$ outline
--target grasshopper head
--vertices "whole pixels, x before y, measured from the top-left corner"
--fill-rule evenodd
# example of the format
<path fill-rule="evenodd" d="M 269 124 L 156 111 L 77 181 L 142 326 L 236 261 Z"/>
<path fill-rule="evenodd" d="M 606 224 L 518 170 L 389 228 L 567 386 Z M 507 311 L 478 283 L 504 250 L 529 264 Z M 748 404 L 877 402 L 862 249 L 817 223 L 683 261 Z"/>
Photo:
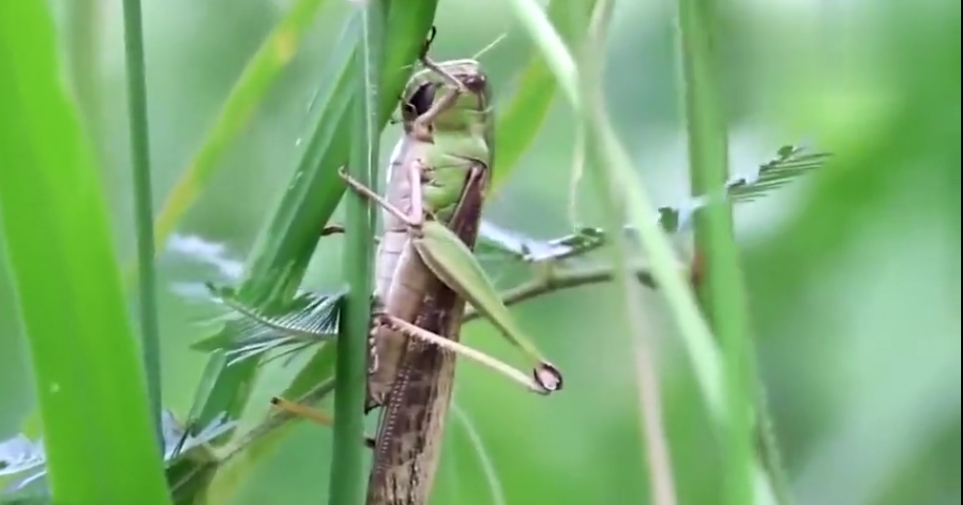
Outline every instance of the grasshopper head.
<path fill-rule="evenodd" d="M 466 123 L 484 123 L 490 110 L 491 90 L 487 77 L 476 60 L 470 59 L 444 61 L 437 64 L 440 69 L 463 84 L 467 92 L 460 95 L 451 107 L 446 109 L 438 115 L 434 122 L 435 127 L 463 128 Z M 406 86 L 401 105 L 402 116 L 407 123 L 422 115 L 456 87 L 447 77 L 430 68 L 422 68 L 413 75 Z"/>

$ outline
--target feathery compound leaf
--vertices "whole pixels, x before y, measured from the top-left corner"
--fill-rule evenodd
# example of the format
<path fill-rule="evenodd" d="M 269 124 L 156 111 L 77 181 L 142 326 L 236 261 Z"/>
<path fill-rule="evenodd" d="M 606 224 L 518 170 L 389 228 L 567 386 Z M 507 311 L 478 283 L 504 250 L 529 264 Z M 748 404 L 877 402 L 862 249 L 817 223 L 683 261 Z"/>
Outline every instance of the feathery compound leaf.
<path fill-rule="evenodd" d="M 735 204 L 754 201 L 787 184 L 793 179 L 824 165 L 830 154 L 820 152 L 808 153 L 804 147 L 786 145 L 778 150 L 776 158 L 762 165 L 754 175 L 731 178 L 717 195 L 700 195 L 684 205 L 659 207 L 657 221 L 666 232 L 672 234 L 681 232 L 687 229 L 695 212 L 704 207 L 716 196 L 727 199 Z M 601 228 L 584 227 L 569 235 L 549 240 L 541 240 L 530 237 L 520 232 L 503 228 L 488 221 L 482 221 L 479 233 L 478 250 L 480 254 L 496 253 L 527 262 L 557 261 L 583 255 L 604 245 L 606 236 Z M 633 228 L 625 227 L 625 232 L 631 236 L 635 235 Z"/>
<path fill-rule="evenodd" d="M 35 503 L 31 500 L 41 500 L 36 503 L 46 503 L 49 498 L 49 491 L 44 480 L 47 472 L 45 451 L 41 440 L 32 441 L 22 434 L 0 443 L 0 477 L 13 476 L 14 480 L 0 491 L 0 495 L 5 500 L 0 503 Z M 228 420 L 224 413 L 193 435 L 178 423 L 169 410 L 163 410 L 162 415 L 162 428 L 164 443 L 164 463 L 167 468 L 194 449 L 208 443 L 215 438 L 233 429 L 237 423 Z M 43 483 L 43 488 L 36 491 L 27 491 L 27 486 L 38 481 Z"/>
<path fill-rule="evenodd" d="M 21 476 L 14 484 L 5 489 L 1 494 L 5 495 L 19 490 L 31 482 L 44 475 L 46 471 L 45 467 L 46 457 L 43 447 L 42 441 L 33 442 L 21 433 L 14 437 L 0 443 L 0 477 L 20 475 Z"/>
<path fill-rule="evenodd" d="M 604 242 L 604 236 L 601 228 L 580 228 L 572 234 L 545 241 L 526 236 L 520 232 L 503 228 L 491 222 L 483 220 L 480 225 L 478 249 L 480 253 L 493 252 L 509 255 L 526 262 L 536 262 L 550 260 L 558 260 L 582 254 L 600 247 Z"/>
<path fill-rule="evenodd" d="M 752 201 L 767 194 L 772 190 L 782 187 L 793 179 L 824 165 L 832 154 L 823 152 L 807 153 L 804 147 L 788 145 L 780 148 L 775 159 L 761 166 L 754 177 L 742 177 L 731 180 L 726 186 L 729 198 L 734 202 Z"/>
<path fill-rule="evenodd" d="M 197 342 L 190 347 L 196 350 L 208 351 L 225 350 L 229 365 L 279 349 L 285 349 L 285 354 L 298 352 L 318 343 L 336 338 L 339 324 L 340 304 L 346 292 L 342 290 L 332 293 L 300 292 L 294 299 L 280 307 L 261 309 L 240 301 L 232 288 L 207 285 L 212 300 L 230 310 L 228 325 L 229 330 Z"/>
<path fill-rule="evenodd" d="M 714 198 L 727 199 L 735 204 L 754 201 L 787 184 L 793 179 L 824 165 L 831 154 L 821 152 L 807 153 L 805 147 L 786 145 L 778 150 L 776 158 L 762 165 L 754 175 L 731 178 L 718 193 L 699 195 L 685 205 L 674 207 L 659 207 L 659 223 L 667 233 L 677 233 L 685 230 L 692 222 L 692 218 L 695 212 L 705 207 Z"/>

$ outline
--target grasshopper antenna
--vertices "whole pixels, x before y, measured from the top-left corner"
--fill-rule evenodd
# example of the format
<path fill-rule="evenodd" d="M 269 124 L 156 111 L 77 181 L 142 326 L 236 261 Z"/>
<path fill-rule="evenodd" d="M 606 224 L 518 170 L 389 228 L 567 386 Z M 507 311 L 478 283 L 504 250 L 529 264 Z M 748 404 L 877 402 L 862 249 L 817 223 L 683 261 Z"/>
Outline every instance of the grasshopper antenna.
<path fill-rule="evenodd" d="M 507 37 L 507 33 L 502 33 L 493 41 L 483 48 L 478 52 L 472 56 L 472 59 L 477 61 L 483 55 L 492 49 L 496 46 Z"/>

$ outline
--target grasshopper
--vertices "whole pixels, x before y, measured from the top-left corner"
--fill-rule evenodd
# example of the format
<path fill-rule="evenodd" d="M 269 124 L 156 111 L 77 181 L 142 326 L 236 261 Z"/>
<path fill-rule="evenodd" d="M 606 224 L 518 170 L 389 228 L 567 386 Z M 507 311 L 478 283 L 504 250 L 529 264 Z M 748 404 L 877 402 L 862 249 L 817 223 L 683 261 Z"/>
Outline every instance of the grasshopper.
<path fill-rule="evenodd" d="M 386 197 L 382 197 L 342 174 L 351 188 L 382 206 L 385 233 L 378 247 L 375 297 L 384 304 L 373 327 L 375 366 L 369 380 L 369 405 L 383 405 L 368 488 L 367 505 L 426 505 L 433 483 L 453 381 L 455 355 L 436 346 L 442 340 L 425 341 L 426 333 L 456 342 L 466 299 L 487 315 L 514 344 L 523 349 L 535 368 L 533 390 L 543 394 L 561 388 L 561 374 L 538 354 L 533 345 L 518 330 L 494 289 L 470 252 L 476 240 L 493 152 L 493 123 L 490 85 L 476 60 L 456 60 L 436 64 L 422 54 L 423 69 L 411 76 L 400 105 L 406 133 L 396 146 L 388 169 Z M 398 339 L 395 331 L 419 338 Z"/>
<path fill-rule="evenodd" d="M 542 357 L 530 340 L 522 333 L 472 253 L 478 231 L 493 152 L 493 125 L 490 84 L 474 58 L 436 63 L 426 57 L 433 31 L 420 58 L 424 68 L 416 72 L 407 83 L 400 105 L 405 134 L 396 145 L 388 169 L 386 194 L 382 196 L 340 172 L 348 187 L 377 203 L 383 210 L 384 234 L 379 243 L 376 260 L 375 308 L 371 335 L 372 357 L 369 373 L 367 411 L 382 406 L 382 415 L 374 445 L 374 461 L 368 484 L 367 505 L 426 505 L 433 484 L 452 386 L 456 353 L 478 360 L 525 384 L 532 391 L 544 395 L 562 388 L 562 374 Z M 534 369 L 532 378 L 457 342 L 466 300 L 487 317 L 526 357 Z M 327 424 L 327 418 L 309 414 L 280 398 L 274 404 Z M 327 228 L 324 235 L 343 230 Z"/>

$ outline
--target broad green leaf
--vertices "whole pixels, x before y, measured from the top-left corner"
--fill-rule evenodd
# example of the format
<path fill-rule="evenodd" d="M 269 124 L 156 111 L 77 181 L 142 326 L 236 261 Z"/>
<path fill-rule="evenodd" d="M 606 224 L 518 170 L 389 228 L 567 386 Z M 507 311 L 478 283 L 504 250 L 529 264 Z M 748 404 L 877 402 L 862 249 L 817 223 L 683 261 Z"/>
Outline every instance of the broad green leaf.
<path fill-rule="evenodd" d="M 101 505 L 109 503 L 169 504 L 159 447 L 147 403 L 146 384 L 122 291 L 121 280 L 111 241 L 108 214 L 89 142 L 84 136 L 75 105 L 64 88 L 56 34 L 47 2 L 36 0 L 0 2 L 0 136 L 0 217 L 11 271 L 32 360 L 53 500 L 78 505 Z"/>

